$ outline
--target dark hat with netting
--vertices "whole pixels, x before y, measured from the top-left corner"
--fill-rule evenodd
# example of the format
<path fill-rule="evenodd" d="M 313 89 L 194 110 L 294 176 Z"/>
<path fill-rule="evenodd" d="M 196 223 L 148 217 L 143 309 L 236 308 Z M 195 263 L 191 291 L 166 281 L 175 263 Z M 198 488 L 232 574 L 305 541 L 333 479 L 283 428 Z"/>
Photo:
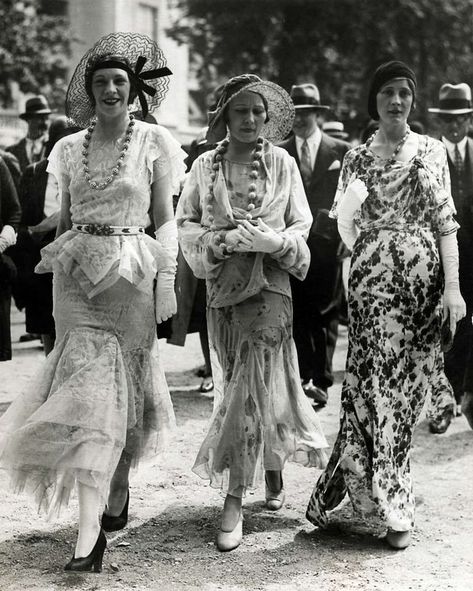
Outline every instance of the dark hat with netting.
<path fill-rule="evenodd" d="M 145 35 L 134 33 L 125 33 L 120 32 L 107 35 L 98 40 L 92 48 L 83 56 L 75 70 L 68 88 L 66 98 L 66 114 L 74 124 L 83 127 L 88 127 L 95 114 L 95 108 L 91 94 L 90 85 L 93 72 L 99 69 L 108 68 L 119 68 L 125 70 L 130 78 L 131 88 L 130 96 L 132 105 L 131 110 L 140 110 L 146 115 L 150 109 L 157 108 L 167 93 L 169 81 L 168 77 L 172 73 L 166 65 L 166 61 L 162 52 L 157 43 Z"/>
<path fill-rule="evenodd" d="M 208 141 L 213 143 L 223 140 L 227 133 L 224 117 L 224 112 L 230 101 L 242 92 L 253 92 L 262 96 L 267 110 L 267 117 L 260 134 L 269 141 L 275 143 L 284 140 L 292 129 L 295 113 L 294 105 L 288 93 L 281 87 L 274 83 L 262 80 L 254 74 L 244 74 L 232 78 L 227 81 L 221 90 L 220 97 L 213 111 L 208 112 L 208 127 L 207 137 Z"/>

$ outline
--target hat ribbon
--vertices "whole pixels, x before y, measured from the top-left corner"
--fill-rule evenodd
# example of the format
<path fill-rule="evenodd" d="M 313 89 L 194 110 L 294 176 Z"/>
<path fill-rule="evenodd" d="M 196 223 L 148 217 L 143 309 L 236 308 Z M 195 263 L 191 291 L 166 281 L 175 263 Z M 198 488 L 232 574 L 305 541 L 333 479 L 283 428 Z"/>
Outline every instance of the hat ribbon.
<path fill-rule="evenodd" d="M 163 67 L 142 72 L 142 70 L 147 60 L 146 56 L 139 56 L 135 66 L 135 69 L 133 74 L 135 83 L 137 87 L 138 98 L 143 112 L 143 118 L 148 114 L 148 106 L 146 98 L 143 93 L 145 93 L 152 97 L 156 94 L 156 89 L 144 82 L 145 80 L 149 80 L 171 75 L 172 73 L 170 69 L 166 67 Z"/>

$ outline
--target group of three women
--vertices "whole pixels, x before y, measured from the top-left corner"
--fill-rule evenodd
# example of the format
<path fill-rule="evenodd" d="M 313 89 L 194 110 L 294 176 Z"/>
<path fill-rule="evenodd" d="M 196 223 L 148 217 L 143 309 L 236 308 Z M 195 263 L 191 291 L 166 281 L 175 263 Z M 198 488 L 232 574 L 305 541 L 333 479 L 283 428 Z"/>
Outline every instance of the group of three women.
<path fill-rule="evenodd" d="M 71 80 L 65 109 L 74 123 L 88 129 L 60 140 L 49 157 L 49 172 L 56 177 L 62 194 L 61 219 L 55 241 L 43 250 L 38 272 L 54 272 L 54 314 L 58 339 L 36 384 L 13 402 L 0 421 L 0 465 L 9 470 L 15 489 L 33 491 L 40 507 L 51 513 L 60 510 L 76 487 L 79 501 L 79 530 L 74 553 L 65 570 L 100 570 L 106 543 L 104 532 L 124 528 L 128 514 L 128 473 L 143 456 L 157 453 L 174 421 L 172 404 L 159 361 L 155 326 L 176 312 L 174 288 L 178 231 L 182 252 L 197 277 L 206 279 L 208 321 L 216 384 L 214 413 L 193 470 L 226 494 L 217 545 L 221 551 L 236 548 L 242 540 L 242 498 L 265 477 L 267 508 L 279 510 L 284 502 L 283 468 L 287 459 L 323 469 L 327 444 L 318 420 L 301 387 L 292 332 L 292 312 L 289 273 L 303 281 L 310 258 L 305 241 L 312 221 L 297 165 L 287 153 L 273 144 L 290 134 L 295 109 L 283 88 L 250 74 L 229 79 L 209 120 L 209 137 L 218 147 L 198 158 L 187 176 L 174 219 L 171 196 L 179 191 L 185 154 L 166 129 L 138 121 L 129 116 L 129 105 L 138 100 L 145 116 L 149 105 L 156 107 L 164 96 L 170 72 L 157 45 L 145 36 L 116 33 L 102 38 L 84 55 Z M 422 403 L 427 394 L 440 331 L 441 273 L 436 241 L 439 237 L 448 295 L 445 301 L 453 320 L 464 314 L 455 274 L 455 247 L 441 248 L 457 230 L 448 196 L 445 156 L 438 142 L 408 132 L 407 119 L 415 97 L 415 78 L 408 67 L 397 65 L 377 76 L 370 106 L 381 125 L 372 140 L 347 155 L 334 208 L 346 240 L 354 239 L 350 296 L 350 346 L 343 394 L 340 432 L 332 456 L 313 493 L 306 516 L 320 526 L 348 491 L 355 508 L 385 524 L 391 546 L 406 547 L 412 523 L 413 503 L 409 467 L 410 437 Z M 150 214 L 155 227 L 156 241 L 144 232 Z"/>

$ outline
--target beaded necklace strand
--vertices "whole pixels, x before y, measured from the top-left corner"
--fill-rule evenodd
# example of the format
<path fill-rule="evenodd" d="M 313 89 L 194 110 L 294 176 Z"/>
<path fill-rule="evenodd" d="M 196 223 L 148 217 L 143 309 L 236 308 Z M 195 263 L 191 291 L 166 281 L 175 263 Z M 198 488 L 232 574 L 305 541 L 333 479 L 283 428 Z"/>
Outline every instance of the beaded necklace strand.
<path fill-rule="evenodd" d="M 87 182 L 92 189 L 99 190 L 105 189 L 114 179 L 117 176 L 124 161 L 126 153 L 129 147 L 135 123 L 133 114 L 129 114 L 129 121 L 123 142 L 123 145 L 116 163 L 106 178 L 102 181 L 92 181 L 89 166 L 89 147 L 92 135 L 98 120 L 94 120 L 88 128 L 83 144 L 82 156 L 83 155 L 82 161 L 84 173 Z"/>
<path fill-rule="evenodd" d="M 386 159 L 386 167 L 390 167 L 396 162 L 396 158 L 407 139 L 411 131 L 409 125 L 407 125 L 405 133 L 396 146 L 391 156 Z M 369 147 L 374 139 L 377 132 L 374 132 L 372 136 L 370 137 L 366 143 L 366 146 Z"/>

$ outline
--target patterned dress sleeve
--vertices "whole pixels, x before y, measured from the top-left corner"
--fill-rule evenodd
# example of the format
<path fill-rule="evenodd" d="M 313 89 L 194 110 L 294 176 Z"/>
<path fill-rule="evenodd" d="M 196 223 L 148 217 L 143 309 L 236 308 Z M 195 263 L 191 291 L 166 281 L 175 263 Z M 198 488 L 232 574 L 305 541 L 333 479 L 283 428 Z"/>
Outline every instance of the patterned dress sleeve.
<path fill-rule="evenodd" d="M 185 180 L 183 190 L 176 209 L 176 219 L 178 228 L 179 242 L 183 255 L 196 277 L 202 279 L 208 278 L 211 273 L 221 266 L 222 260 L 227 257 L 221 253 L 218 243 L 218 233 L 201 224 L 202 210 L 199 179 L 202 175 L 202 156 L 194 162 Z"/>
<path fill-rule="evenodd" d="M 299 279 L 303 281 L 307 273 L 310 262 L 310 252 L 306 242 L 313 219 L 304 189 L 300 173 L 294 159 L 290 156 L 290 191 L 288 203 L 285 214 L 286 229 L 280 233 L 283 238 L 283 245 L 280 250 L 271 254 L 271 257 L 277 261 L 279 266 Z"/>
<path fill-rule="evenodd" d="M 434 142 L 431 157 L 431 161 L 436 173 L 436 183 L 433 183 L 433 195 L 436 211 L 435 222 L 436 230 L 440 236 L 451 234 L 457 231 L 459 226 L 454 217 L 456 212 L 451 192 L 451 188 L 446 149 L 442 142 L 435 140 L 431 140 Z"/>
<path fill-rule="evenodd" d="M 349 149 L 344 158 L 342 168 L 339 178 L 333 204 L 328 216 L 334 219 L 338 219 L 338 208 L 345 191 L 349 183 L 352 179 L 353 174 L 355 171 L 355 164 L 354 151 Z"/>

